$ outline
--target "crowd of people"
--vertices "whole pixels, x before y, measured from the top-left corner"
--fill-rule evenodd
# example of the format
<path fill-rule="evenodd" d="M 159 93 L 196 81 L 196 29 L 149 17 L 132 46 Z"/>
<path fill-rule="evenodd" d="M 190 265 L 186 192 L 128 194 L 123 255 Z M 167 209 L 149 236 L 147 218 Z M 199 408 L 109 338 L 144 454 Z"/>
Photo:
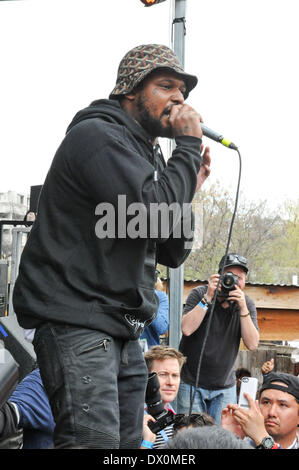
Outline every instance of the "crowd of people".
<path fill-rule="evenodd" d="M 198 82 L 197 77 L 185 72 L 174 52 L 164 45 L 148 44 L 131 49 L 120 62 L 116 83 L 108 99 L 96 100 L 75 115 L 56 153 L 40 193 L 37 214 L 21 257 L 18 277 L 13 290 L 13 307 L 26 338 L 32 340 L 37 359 L 37 368 L 20 382 L 0 411 L 0 448 L 160 449 L 191 448 L 298 448 L 299 377 L 273 370 L 273 361 L 263 365 L 264 378 L 257 402 L 248 395 L 248 408 L 239 407 L 237 399 L 237 378 L 234 368 L 241 338 L 249 351 L 255 350 L 260 342 L 255 304 L 244 292 L 248 268 L 246 257 L 236 253 L 225 254 L 219 263 L 218 272 L 212 273 L 207 285 L 195 288 L 186 300 L 181 321 L 182 338 L 178 349 L 160 342 L 161 335 L 167 332 L 169 324 L 168 298 L 157 278 L 157 263 L 174 269 L 183 264 L 191 252 L 194 235 L 193 197 L 211 173 L 210 147 L 202 145 L 202 115 L 185 101 Z M 158 141 L 159 136 L 176 140 L 173 151 L 166 163 Z"/>
<path fill-rule="evenodd" d="M 250 395 L 245 395 L 249 406 L 245 408 L 238 404 L 242 380 L 253 375 L 244 367 L 234 370 L 232 362 L 226 373 L 222 361 L 221 365 L 222 375 L 229 377 L 228 389 L 230 393 L 225 393 L 225 388 L 210 390 L 210 373 L 207 364 L 203 370 L 207 378 L 206 384 L 203 376 L 199 374 L 201 387 L 190 386 L 189 394 L 185 396 L 185 407 L 180 409 L 180 391 L 186 387 L 184 368 L 193 357 L 185 354 L 183 347 L 178 350 L 165 344 L 161 344 L 161 335 L 167 331 L 169 319 L 168 303 L 162 302 L 162 309 L 158 308 L 157 320 L 148 332 L 146 330 L 141 337 L 150 339 L 143 353 L 149 378 L 155 378 L 159 381 L 156 388 L 147 386 L 143 407 L 144 411 L 142 437 L 139 449 L 227 449 L 299 449 L 299 378 L 290 374 L 276 371 L 273 358 L 262 364 L 261 369 L 263 380 L 258 393 L 258 400 L 254 400 Z M 54 438 L 55 423 L 48 397 L 38 367 L 18 384 L 7 402 L 0 411 L 0 448 L 55 449 Z M 240 315 L 238 299 L 241 304 L 243 316 L 245 307 L 240 299 L 248 299 L 244 294 L 239 297 L 223 297 L 220 286 L 218 302 L 226 305 Z M 216 289 L 210 289 L 211 279 L 205 291 L 209 292 L 208 305 L 204 310 L 201 304 L 197 311 L 208 315 Z M 184 312 L 192 311 L 193 297 L 204 288 L 197 288 L 189 295 Z M 240 271 L 235 268 L 241 260 L 234 254 L 228 263 L 233 263 L 235 273 Z M 256 326 L 256 313 L 251 300 L 247 300 L 253 312 L 252 316 Z M 156 273 L 156 288 L 161 289 L 161 282 Z M 184 338 L 184 316 L 182 322 L 182 338 Z M 192 392 L 198 395 L 197 400 L 192 400 Z M 199 341 L 197 348 L 193 348 L 193 356 L 201 344 Z M 87 384 L 91 377 L 85 375 L 84 379 Z M 141 339 L 140 349 L 144 349 L 144 343 Z M 232 265 L 223 267 L 227 269 L 233 270 Z M 211 276 L 218 282 L 219 275 Z M 177 399 L 177 409 L 172 405 Z M 202 328 L 202 320 L 196 329 Z M 242 330 L 239 326 L 239 340 Z M 223 263 L 221 259 L 219 271 Z"/>
<path fill-rule="evenodd" d="M 172 404 L 176 400 L 181 380 L 181 369 L 187 358 L 178 350 L 166 345 L 153 345 L 144 355 L 149 377 L 156 377 L 158 381 L 158 388 L 151 388 L 151 394 L 147 394 L 143 404 L 144 410 L 142 438 L 140 449 L 249 449 L 299 449 L 299 378 L 292 374 L 274 371 L 274 360 L 268 361 L 261 366 L 263 380 L 256 400 L 245 394 L 249 408 L 240 407 L 237 402 L 228 403 L 221 411 L 221 421 L 219 425 L 212 416 L 202 411 L 187 413 L 177 413 Z M 51 449 L 55 448 L 53 439 L 55 424 L 47 395 L 37 368 L 21 381 L 0 411 L 0 449 Z M 243 369 L 235 372 L 236 384 L 240 373 L 245 377 L 251 376 L 250 372 Z"/>

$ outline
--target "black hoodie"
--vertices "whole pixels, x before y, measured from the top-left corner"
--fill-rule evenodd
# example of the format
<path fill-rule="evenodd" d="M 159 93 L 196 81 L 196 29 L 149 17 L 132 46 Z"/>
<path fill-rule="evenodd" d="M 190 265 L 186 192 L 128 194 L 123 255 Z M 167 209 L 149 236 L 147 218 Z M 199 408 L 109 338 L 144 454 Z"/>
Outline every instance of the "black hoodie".
<path fill-rule="evenodd" d="M 191 203 L 193 197 L 201 161 L 200 152 L 201 140 L 194 137 L 181 137 L 176 140 L 176 148 L 166 166 L 162 156 L 154 150 L 149 137 L 142 127 L 123 111 L 117 101 L 109 100 L 94 101 L 90 106 L 76 114 L 54 158 L 41 192 L 38 209 L 38 214 L 23 252 L 13 296 L 14 309 L 20 325 L 25 328 L 34 328 L 47 321 L 74 325 L 101 330 L 112 336 L 127 339 L 135 339 L 139 337 L 145 326 L 154 320 L 157 309 L 157 299 L 154 292 L 156 262 L 175 268 L 183 263 L 191 249 L 185 247 L 186 236 L 173 236 L 173 229 L 178 220 L 170 220 L 170 235 L 156 231 L 154 237 L 149 237 L 149 227 L 146 227 L 145 236 L 134 238 L 126 236 L 123 232 L 123 213 L 120 207 L 124 203 L 126 211 L 130 203 L 141 203 L 149 226 L 150 221 L 149 210 L 151 204 Z M 114 237 L 98 238 L 107 229 L 115 231 Z M 127 226 L 134 213 L 124 219 Z M 107 218 L 106 206 L 110 211 L 110 219 Z"/>

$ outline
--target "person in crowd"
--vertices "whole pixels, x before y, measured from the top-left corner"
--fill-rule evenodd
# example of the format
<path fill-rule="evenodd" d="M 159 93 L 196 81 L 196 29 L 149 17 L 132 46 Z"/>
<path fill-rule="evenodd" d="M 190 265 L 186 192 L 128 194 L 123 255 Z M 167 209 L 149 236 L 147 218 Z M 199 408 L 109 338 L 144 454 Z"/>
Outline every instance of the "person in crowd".
<path fill-rule="evenodd" d="M 217 449 L 252 449 L 252 447 L 246 442 L 236 436 L 231 432 L 216 424 L 212 426 L 208 426 L 184 429 L 179 432 L 168 442 L 164 445 L 164 449 Z"/>
<path fill-rule="evenodd" d="M 143 345 L 144 352 L 148 350 L 152 346 L 160 344 L 160 335 L 164 334 L 168 331 L 169 323 L 169 302 L 168 295 L 163 290 L 163 285 L 161 280 L 158 276 L 155 286 L 155 293 L 159 300 L 159 305 L 157 315 L 152 323 L 146 327 L 140 338 Z"/>
<path fill-rule="evenodd" d="M 56 448 L 79 446 L 91 448 L 139 448 L 142 436 L 144 395 L 147 381 L 147 370 L 138 340 L 145 327 L 155 319 L 159 302 L 154 292 L 156 262 L 174 268 L 180 266 L 191 253 L 194 219 L 191 206 L 193 196 L 210 174 L 210 148 L 202 145 L 201 115 L 185 101 L 197 82 L 197 78 L 185 72 L 173 51 L 164 45 L 148 44 L 138 46 L 128 52 L 120 63 L 115 86 L 107 100 L 98 100 L 76 114 L 55 156 L 40 193 L 37 216 L 23 251 L 13 295 L 14 310 L 21 328 L 35 329 L 33 342 L 43 383 L 47 393 L 55 422 L 54 443 Z M 175 138 L 176 146 L 166 164 L 159 146 L 158 137 Z M 169 210 L 166 217 L 156 217 L 152 209 L 160 205 L 177 208 L 177 212 Z"/>
<path fill-rule="evenodd" d="M 271 359 L 263 363 L 263 365 L 261 367 L 261 371 L 263 375 L 264 378 L 266 375 L 274 370 L 274 358 L 271 358 Z"/>
<path fill-rule="evenodd" d="M 249 409 L 242 408 L 235 404 L 229 404 L 227 408 L 223 410 L 222 421 L 222 426 L 232 431 L 241 438 L 250 437 L 253 447 L 264 449 L 299 449 L 298 433 L 299 417 L 299 378 L 291 374 L 278 372 L 270 372 L 265 377 L 259 393 L 259 401 L 255 402 L 248 394 L 245 395 L 250 405 Z"/>
<path fill-rule="evenodd" d="M 177 349 L 167 346 L 157 345 L 152 347 L 146 352 L 144 356 L 147 366 L 149 375 L 156 372 L 160 386 L 160 394 L 164 409 L 171 415 L 170 424 L 157 433 L 153 433 L 148 425 L 149 421 L 155 422 L 156 420 L 153 416 L 147 413 L 147 403 L 145 409 L 143 429 L 143 440 L 140 447 L 144 449 L 160 448 L 173 436 L 173 424 L 175 412 L 171 405 L 177 395 L 180 382 L 180 374 L 182 366 L 185 360 L 184 356 Z"/>
<path fill-rule="evenodd" d="M 236 253 L 231 253 L 221 259 L 218 274 L 211 275 L 208 285 L 197 287 L 191 291 L 187 299 L 182 318 L 182 338 L 178 349 L 188 358 L 182 369 L 180 389 L 178 395 L 178 413 L 188 413 L 192 403 L 193 411 L 204 411 L 213 417 L 216 423 L 221 424 L 221 411 L 229 403 L 236 403 L 236 379 L 234 371 L 234 365 L 237 357 L 241 338 L 249 351 L 257 348 L 259 340 L 259 334 L 256 309 L 253 301 L 244 292 L 246 277 L 248 272 L 247 259 Z M 221 273 L 226 274 L 230 273 L 230 289 L 223 288 L 222 281 L 223 277 L 219 280 Z M 209 331 L 207 336 L 207 325 L 212 312 L 212 306 L 214 309 Z"/>
<path fill-rule="evenodd" d="M 49 402 L 40 375 L 38 367 L 30 373 L 20 382 L 12 393 L 9 399 L 0 410 L 0 439 L 2 443 L 2 448 L 44 449 L 53 447 L 53 434 L 55 425 Z"/>
<path fill-rule="evenodd" d="M 213 418 L 207 414 L 203 412 L 198 412 L 200 413 L 191 413 L 190 415 L 186 414 L 176 414 L 174 420 L 173 429 L 174 435 L 177 431 L 190 427 L 194 427 L 210 426 L 215 424 L 215 422 Z"/>

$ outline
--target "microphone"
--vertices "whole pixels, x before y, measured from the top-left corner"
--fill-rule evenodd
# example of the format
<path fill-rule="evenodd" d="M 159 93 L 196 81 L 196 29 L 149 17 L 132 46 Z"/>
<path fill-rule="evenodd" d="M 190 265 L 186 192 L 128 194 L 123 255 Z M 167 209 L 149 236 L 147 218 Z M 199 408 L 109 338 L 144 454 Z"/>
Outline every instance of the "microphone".
<path fill-rule="evenodd" d="M 236 150 L 238 150 L 238 148 L 235 144 L 230 141 L 226 139 L 220 134 L 209 128 L 202 123 L 200 123 L 203 134 L 205 136 L 229 148 Z"/>

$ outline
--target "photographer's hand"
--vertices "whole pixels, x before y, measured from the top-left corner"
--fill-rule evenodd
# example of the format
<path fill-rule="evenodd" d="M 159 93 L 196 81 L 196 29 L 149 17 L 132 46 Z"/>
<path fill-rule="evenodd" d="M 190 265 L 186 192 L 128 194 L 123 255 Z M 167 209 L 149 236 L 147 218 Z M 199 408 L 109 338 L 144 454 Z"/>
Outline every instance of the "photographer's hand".
<path fill-rule="evenodd" d="M 188 313 L 184 314 L 181 321 L 181 325 L 182 333 L 186 336 L 190 335 L 199 328 L 208 310 L 205 307 L 204 309 L 197 303 Z M 217 286 L 219 276 L 220 275 L 216 274 L 211 276 L 209 281 L 207 293 L 204 296 L 207 302 L 211 303 L 214 296 L 215 290 Z"/>
<path fill-rule="evenodd" d="M 264 437 L 268 436 L 268 432 L 266 430 L 264 422 L 264 418 L 259 408 L 258 402 L 252 399 L 248 393 L 244 393 L 245 398 L 248 400 L 250 407 L 249 409 L 245 409 L 237 406 L 233 407 L 233 414 L 235 419 L 239 424 L 246 435 L 254 441 L 256 445 L 260 444 Z"/>
<path fill-rule="evenodd" d="M 221 426 L 225 429 L 229 430 L 229 431 L 234 433 L 234 434 L 244 440 L 245 434 L 241 426 L 238 422 L 234 416 L 233 411 L 234 409 L 238 407 L 238 405 L 230 404 L 228 404 L 227 407 L 222 410 L 221 419 Z"/>
<path fill-rule="evenodd" d="M 228 300 L 232 301 L 233 302 L 237 302 L 240 310 L 240 315 L 246 315 L 248 312 L 247 306 L 246 304 L 245 295 L 238 285 L 235 285 L 235 289 L 231 290 L 229 293 Z"/>
<path fill-rule="evenodd" d="M 148 422 L 151 421 L 155 422 L 156 420 L 151 415 L 147 414 L 145 416 L 144 414 L 143 425 L 143 432 L 142 436 L 143 440 L 150 442 L 155 443 L 156 438 L 156 434 L 153 433 L 150 429 L 148 425 Z M 140 446 L 141 449 L 147 449 L 148 451 L 148 448 Z"/>
<path fill-rule="evenodd" d="M 205 296 L 208 302 L 212 302 L 212 300 L 214 297 L 217 286 L 219 279 L 219 274 L 214 274 L 210 276 L 207 293 L 206 292 Z M 220 285 L 218 288 L 219 292 L 221 290 Z"/>
<path fill-rule="evenodd" d="M 239 311 L 240 316 L 241 334 L 242 339 L 246 347 L 251 351 L 255 350 L 258 346 L 259 338 L 259 333 L 255 326 L 253 322 L 247 306 L 244 292 L 240 288 L 239 286 L 235 285 L 235 289 L 229 292 L 228 300 L 229 300 L 238 304 L 240 312 Z"/>

